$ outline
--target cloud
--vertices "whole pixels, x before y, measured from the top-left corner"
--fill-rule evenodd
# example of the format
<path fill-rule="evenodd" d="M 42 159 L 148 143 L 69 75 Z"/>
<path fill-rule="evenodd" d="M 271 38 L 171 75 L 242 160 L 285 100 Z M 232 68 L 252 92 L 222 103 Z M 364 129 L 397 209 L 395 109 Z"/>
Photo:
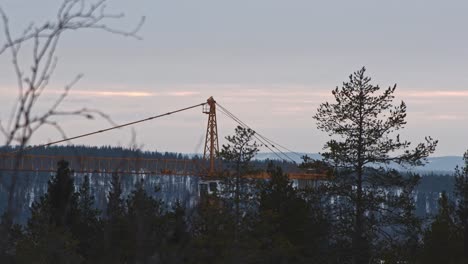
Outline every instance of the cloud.
<path fill-rule="evenodd" d="M 200 94 L 200 92 L 192 91 L 178 91 L 174 92 L 169 92 L 165 94 L 165 95 L 177 97 L 184 97 L 198 95 Z"/>
<path fill-rule="evenodd" d="M 461 115 L 453 114 L 441 114 L 439 115 L 435 115 L 430 118 L 433 120 L 450 121 L 454 121 L 461 120 L 465 119 L 465 116 Z"/>
<path fill-rule="evenodd" d="M 70 94 L 77 95 L 89 96 L 116 97 L 150 97 L 158 95 L 155 93 L 140 91 L 98 91 L 76 90 L 71 90 Z M 62 93 L 62 91 L 51 91 L 49 92 L 56 93 Z"/>
<path fill-rule="evenodd" d="M 464 98 L 468 97 L 468 90 L 463 90 L 455 91 L 457 90 L 447 91 L 434 90 L 432 91 L 417 91 L 413 90 L 415 91 L 405 91 L 397 92 L 397 94 L 406 97 L 428 98 L 439 98 L 443 97 L 448 98 L 446 97 L 453 98 Z"/>
<path fill-rule="evenodd" d="M 99 91 L 79 90 L 72 90 L 70 93 L 74 95 L 91 96 L 118 97 L 157 97 L 155 96 L 164 97 L 187 97 L 197 95 L 201 92 L 193 91 L 185 91 L 163 92 L 157 92 L 159 93 L 144 91 L 121 91 L 103 90 Z"/>

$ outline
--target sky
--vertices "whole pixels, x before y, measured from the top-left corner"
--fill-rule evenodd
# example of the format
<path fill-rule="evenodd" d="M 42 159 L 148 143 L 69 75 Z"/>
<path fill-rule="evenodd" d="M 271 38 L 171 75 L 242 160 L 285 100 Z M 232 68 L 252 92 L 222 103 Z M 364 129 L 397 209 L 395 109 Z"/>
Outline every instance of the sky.
<path fill-rule="evenodd" d="M 387 1 L 365 0 L 346 1 L 282 0 L 242 0 L 230 1 L 208 0 L 134 0 L 108 0 L 108 10 L 117 12 L 124 11 L 127 16 L 122 20 L 110 22 L 111 26 L 130 30 L 145 15 L 146 21 L 140 33 L 143 40 L 122 37 L 93 30 L 70 32 L 63 37 L 58 50 L 60 59 L 56 73 L 36 111 L 45 110 L 68 82 L 81 72 L 85 76 L 74 88 L 61 108 L 66 110 L 84 107 L 97 108 L 109 114 L 116 123 L 123 123 L 204 102 L 210 96 L 260 133 L 298 152 L 320 152 L 328 138 L 326 134 L 318 130 L 312 117 L 320 103 L 332 100 L 331 90 L 343 83 L 351 73 L 365 66 L 374 83 L 384 88 L 397 83 L 396 101 L 406 101 L 408 108 L 408 123 L 401 135 L 414 143 L 423 142 L 425 135 L 440 140 L 435 156 L 460 155 L 468 148 L 468 30 L 468 1 L 404 0 Z M 207 117 L 199 108 L 187 112 L 135 126 L 136 141 L 143 149 L 192 153 L 202 151 Z M 13 33 L 19 34 L 31 21 L 40 23 L 53 17 L 61 0 L 0 0 L 0 4 L 9 15 Z M 0 58 L 0 120 L 7 118 L 17 92 L 9 55 L 3 54 Z M 80 144 L 127 146 L 131 142 L 132 134 L 131 129 L 122 129 L 74 142 Z M 69 136 L 104 128 L 110 125 L 101 119 L 92 121 L 76 118 L 59 120 Z M 59 139 L 60 135 L 51 128 L 44 128 L 35 135 L 32 142 L 37 144 Z M 235 125 L 230 119 L 219 113 L 218 122 L 221 139 L 233 133 Z M 0 34 L 0 43 L 4 43 L 4 36 Z"/>

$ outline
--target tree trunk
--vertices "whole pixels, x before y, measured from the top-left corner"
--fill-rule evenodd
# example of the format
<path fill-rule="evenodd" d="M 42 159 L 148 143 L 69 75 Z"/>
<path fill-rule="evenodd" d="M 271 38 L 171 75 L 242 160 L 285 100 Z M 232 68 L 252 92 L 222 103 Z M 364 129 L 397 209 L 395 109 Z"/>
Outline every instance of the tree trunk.
<path fill-rule="evenodd" d="M 238 161 L 237 164 L 236 182 L 235 199 L 235 241 L 237 244 L 239 237 L 238 238 L 238 233 L 240 218 L 240 161 Z"/>
<path fill-rule="evenodd" d="M 362 165 L 359 165 L 357 171 L 357 185 L 356 202 L 355 229 L 353 241 L 354 255 L 354 264 L 365 264 L 369 263 L 369 256 L 368 247 L 364 232 L 364 219 L 363 196 L 363 172 Z"/>
<path fill-rule="evenodd" d="M 368 247 L 365 235 L 364 224 L 364 213 L 363 188 L 363 171 L 364 163 L 363 159 L 364 149 L 364 119 L 363 115 L 364 101 L 364 95 L 361 90 L 359 98 L 360 99 L 359 106 L 359 118 L 358 122 L 359 126 L 359 135 L 357 147 L 357 162 L 356 173 L 357 179 L 356 184 L 357 186 L 355 206 L 356 210 L 355 221 L 355 232 L 353 240 L 354 254 L 354 264 L 365 264 L 369 263 L 369 256 Z"/>

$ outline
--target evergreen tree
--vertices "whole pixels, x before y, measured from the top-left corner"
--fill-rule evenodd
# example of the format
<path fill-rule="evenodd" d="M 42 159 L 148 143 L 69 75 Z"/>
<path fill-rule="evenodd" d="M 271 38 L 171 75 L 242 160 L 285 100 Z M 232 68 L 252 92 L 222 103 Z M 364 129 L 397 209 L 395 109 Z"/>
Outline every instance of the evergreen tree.
<path fill-rule="evenodd" d="M 465 165 L 461 168 L 457 167 L 455 173 L 455 192 L 458 202 L 456 213 L 458 217 L 463 238 L 463 247 L 465 262 L 468 262 L 468 151 L 466 151 L 463 158 Z"/>
<path fill-rule="evenodd" d="M 162 250 L 162 263 L 188 263 L 190 259 L 190 235 L 187 221 L 186 210 L 178 200 L 177 200 L 171 211 L 166 216 L 165 221 L 167 221 L 168 229 L 167 240 Z"/>
<path fill-rule="evenodd" d="M 191 232 L 192 237 L 190 263 L 237 263 L 232 260 L 242 256 L 233 239 L 235 231 L 235 220 L 232 216 L 231 212 L 227 210 L 222 201 L 215 192 L 211 197 L 202 197 L 196 208 L 196 214 L 193 218 Z"/>
<path fill-rule="evenodd" d="M 78 218 L 73 228 L 72 232 L 74 236 L 79 242 L 79 253 L 86 259 L 86 263 L 93 263 L 97 261 L 103 250 L 103 236 L 102 223 L 99 217 L 100 211 L 94 208 L 94 196 L 91 194 L 89 176 L 85 174 L 84 180 L 77 193 L 78 197 Z"/>
<path fill-rule="evenodd" d="M 238 240 L 239 230 L 241 226 L 241 204 L 246 205 L 250 199 L 249 194 L 245 187 L 247 179 L 243 178 L 242 176 L 249 171 L 249 164 L 252 159 L 259 151 L 257 142 L 253 140 L 256 131 L 239 126 L 235 130 L 235 134 L 231 136 L 227 136 L 226 139 L 229 143 L 223 146 L 219 156 L 233 166 L 236 172 L 234 182 L 232 182 L 231 177 L 227 177 L 224 187 L 224 193 L 227 193 L 224 198 L 234 197 L 235 223 L 236 221 L 235 230 L 235 240 Z"/>
<path fill-rule="evenodd" d="M 74 231 L 79 219 L 78 198 L 74 191 L 72 174 L 68 166 L 68 162 L 62 160 L 58 162 L 58 167 L 56 175 L 49 180 L 47 193 L 37 201 L 33 203 L 31 210 L 31 217 L 28 223 L 25 234 L 22 239 L 18 242 L 16 257 L 17 263 L 81 263 L 84 257 L 79 254 L 79 242 L 76 238 L 76 234 L 71 233 Z"/>
<path fill-rule="evenodd" d="M 254 227 L 251 235 L 258 240 L 259 245 L 259 249 L 256 262 L 267 263 L 300 263 L 325 262 L 324 246 L 327 242 L 327 229 L 326 220 L 321 213 L 322 208 L 315 206 L 312 200 L 307 201 L 302 193 L 297 189 L 293 187 L 292 183 L 284 173 L 280 167 L 273 168 L 271 163 L 267 172 L 272 176 L 270 180 L 259 185 L 258 192 L 259 213 L 257 223 Z M 311 193 L 308 197 L 312 197 Z"/>
<path fill-rule="evenodd" d="M 112 175 L 111 184 L 111 188 L 108 195 L 108 202 L 107 209 L 106 214 L 107 212 L 107 218 L 110 220 L 114 220 L 119 218 L 123 216 L 124 214 L 125 208 L 124 203 L 122 197 L 122 185 L 119 174 L 117 173 L 113 173 Z"/>
<path fill-rule="evenodd" d="M 19 241 L 23 235 L 21 226 L 14 224 L 10 217 L 5 212 L 0 219 L 0 259 L 4 264 L 14 263 L 14 258 L 16 254 L 16 247 Z"/>
<path fill-rule="evenodd" d="M 425 232 L 423 240 L 424 244 L 420 263 L 428 264 L 445 263 L 450 264 L 463 263 L 463 242 L 458 228 L 456 222 L 456 217 L 453 203 L 449 200 L 445 192 L 443 192 L 439 201 L 439 210 L 429 229 Z"/>
<path fill-rule="evenodd" d="M 44 198 L 48 201 L 43 206 L 50 206 L 51 214 L 50 222 L 57 226 L 69 229 L 76 219 L 77 217 L 78 206 L 77 196 L 75 193 L 73 176 L 67 161 L 61 159 L 58 163 L 56 176 L 51 179 L 48 184 L 48 191 Z"/>
<path fill-rule="evenodd" d="M 373 165 L 385 165 L 391 162 L 410 165 L 420 165 L 426 157 L 435 150 L 438 142 L 426 137 L 426 142 L 418 144 L 412 151 L 410 142 L 400 140 L 400 136 L 393 133 L 403 128 L 406 123 L 406 105 L 403 101 L 398 105 L 393 105 L 395 86 L 389 88 L 380 93 L 380 87 L 371 84 L 371 78 L 365 76 L 365 67 L 349 76 L 349 82 L 343 83 L 343 87 L 332 91 L 335 102 L 321 104 L 314 118 L 317 122 L 318 128 L 328 133 L 332 138 L 323 148 L 327 151 L 322 154 L 325 160 L 337 168 L 334 179 L 330 186 L 335 195 L 340 198 L 339 209 L 341 217 L 353 216 L 348 226 L 343 226 L 352 244 L 353 251 L 352 256 L 354 263 L 368 263 L 371 257 L 373 245 L 376 239 L 383 238 L 384 228 L 392 228 L 396 221 L 401 222 L 401 214 L 404 204 L 412 202 L 394 195 L 389 201 L 385 190 L 392 190 L 405 187 L 411 183 L 413 179 L 408 181 L 396 172 L 388 172 L 383 169 L 372 170 L 368 173 L 366 167 Z"/>
<path fill-rule="evenodd" d="M 130 241 L 130 233 L 128 220 L 126 217 L 126 211 L 124 199 L 122 197 L 122 185 L 119 173 L 113 173 L 111 180 L 111 188 L 108 194 L 108 199 L 104 229 L 105 243 L 104 241 L 105 251 L 104 258 L 107 263 L 124 263 L 128 257 L 128 249 Z"/>
<path fill-rule="evenodd" d="M 128 262 L 137 263 L 144 263 L 160 261 L 161 252 L 160 251 L 162 243 L 165 239 L 164 234 L 166 234 L 166 227 L 164 223 L 162 202 L 149 196 L 144 187 L 143 181 L 139 181 L 136 185 L 135 189 L 129 196 L 127 200 L 127 206 L 128 210 L 126 215 L 129 231 L 129 240 L 127 260 Z"/>
<path fill-rule="evenodd" d="M 185 209 L 180 202 L 181 201 L 176 201 L 171 213 L 169 214 L 169 218 L 171 223 L 172 229 L 171 235 L 169 237 L 169 242 L 176 245 L 183 245 L 187 243 L 189 234 L 188 231 L 188 226 L 186 220 Z"/>

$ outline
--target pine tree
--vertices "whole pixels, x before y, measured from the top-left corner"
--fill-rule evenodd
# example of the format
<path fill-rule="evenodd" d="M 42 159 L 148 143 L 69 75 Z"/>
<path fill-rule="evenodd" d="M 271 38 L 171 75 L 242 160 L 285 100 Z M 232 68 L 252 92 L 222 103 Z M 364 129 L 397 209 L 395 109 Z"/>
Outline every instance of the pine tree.
<path fill-rule="evenodd" d="M 128 261 L 135 263 L 147 263 L 151 261 L 155 262 L 159 261 L 161 252 L 159 252 L 166 232 L 166 226 L 164 225 L 163 212 L 163 203 L 159 200 L 149 196 L 144 187 L 144 181 L 139 181 L 136 185 L 135 189 L 129 196 L 127 200 L 127 205 L 128 211 L 126 217 L 128 222 L 129 234 L 129 250 Z"/>
<path fill-rule="evenodd" d="M 395 195 L 388 198 L 385 190 L 392 190 L 408 186 L 414 179 L 408 180 L 394 171 L 390 172 L 383 169 L 367 169 L 372 165 L 384 166 L 392 162 L 409 165 L 421 165 L 426 157 L 434 151 L 438 142 L 428 137 L 425 143 L 418 144 L 414 149 L 410 149 L 411 143 L 407 141 L 402 141 L 396 131 L 402 129 L 406 123 L 406 105 L 403 101 L 398 105 L 392 105 L 396 84 L 380 93 L 380 87 L 371 84 L 371 78 L 365 76 L 365 67 L 349 76 L 349 82 L 343 83 L 343 87 L 332 91 L 335 102 L 321 104 L 314 118 L 317 122 L 318 128 L 328 133 L 333 138 L 325 144 L 323 158 L 337 168 L 332 182 L 330 191 L 340 198 L 339 209 L 341 216 L 353 215 L 348 226 L 344 226 L 352 242 L 354 263 L 367 263 L 371 257 L 373 240 L 381 238 L 385 228 L 390 228 L 403 220 L 399 215 L 406 203 L 412 202 Z"/>
<path fill-rule="evenodd" d="M 14 259 L 16 252 L 16 247 L 19 241 L 22 239 L 23 235 L 22 229 L 20 225 L 14 224 L 10 217 L 5 212 L 0 218 L 0 259 L 4 264 L 14 263 Z"/>
<path fill-rule="evenodd" d="M 172 211 L 169 215 L 170 220 L 172 223 L 172 233 L 170 237 L 169 238 L 169 242 L 174 244 L 183 245 L 187 243 L 188 241 L 188 226 L 186 220 L 185 208 L 182 205 L 178 199 L 173 207 Z"/>
<path fill-rule="evenodd" d="M 122 186 L 119 173 L 113 173 L 111 180 L 111 188 L 108 194 L 108 199 L 104 229 L 105 240 L 104 242 L 105 252 L 104 257 L 107 263 L 122 263 L 127 261 L 128 249 L 130 246 L 130 233 L 128 220 L 126 217 L 126 210 L 124 201 L 122 197 Z"/>
<path fill-rule="evenodd" d="M 85 174 L 84 180 L 77 193 L 78 199 L 78 218 L 73 228 L 72 232 L 74 236 L 79 242 L 79 252 L 87 261 L 87 263 L 92 263 L 97 261 L 103 250 L 103 229 L 102 223 L 99 217 L 100 215 L 100 211 L 94 208 L 94 197 L 91 192 L 89 176 Z"/>
<path fill-rule="evenodd" d="M 208 199 L 201 199 L 196 208 L 196 213 L 192 220 L 191 237 L 192 235 L 191 247 L 192 251 L 190 257 L 190 263 L 233 263 L 234 255 L 242 255 L 233 239 L 235 231 L 235 220 L 232 216 L 232 214 L 224 205 L 216 194 Z"/>
<path fill-rule="evenodd" d="M 231 136 L 227 136 L 226 139 L 229 143 L 227 145 L 223 145 L 222 149 L 219 155 L 233 167 L 236 173 L 234 183 L 229 176 L 226 180 L 223 193 L 227 193 L 224 198 L 234 196 L 235 223 L 236 221 L 235 230 L 235 240 L 237 241 L 239 237 L 239 233 L 241 226 L 241 203 L 245 205 L 249 198 L 249 194 L 245 192 L 246 179 L 242 177 L 249 169 L 249 163 L 258 152 L 259 151 L 257 142 L 253 140 L 256 131 L 239 126 L 235 130 L 235 134 Z"/>
<path fill-rule="evenodd" d="M 162 262 L 165 263 L 175 263 L 173 264 L 182 263 L 180 264 L 189 262 L 190 258 L 190 243 L 191 243 L 188 223 L 187 222 L 186 209 L 182 205 L 178 199 L 171 210 L 165 217 L 165 221 L 167 222 L 168 229 L 167 227 L 168 234 L 164 235 L 168 238 L 167 239 L 162 249 Z"/>
<path fill-rule="evenodd" d="M 463 158 L 465 165 L 461 168 L 457 167 L 455 173 L 455 193 L 458 200 L 458 204 L 456 209 L 456 213 L 458 217 L 460 225 L 461 230 L 463 235 L 463 244 L 465 261 L 468 262 L 468 151 L 466 151 Z"/>
<path fill-rule="evenodd" d="M 448 198 L 445 192 L 443 192 L 439 201 L 439 210 L 430 227 L 425 232 L 423 241 L 424 245 L 421 257 L 421 263 L 430 264 L 446 263 L 448 264 L 463 263 L 463 243 L 459 229 L 457 226 L 454 205 Z"/>
<path fill-rule="evenodd" d="M 259 252 L 257 252 L 257 261 L 264 263 L 300 263 L 323 262 L 325 259 L 325 254 L 321 250 L 327 239 L 327 233 L 326 220 L 321 213 L 322 208 L 314 207 L 312 200 L 306 201 L 304 193 L 293 187 L 292 183 L 279 166 L 275 168 L 270 164 L 267 172 L 272 176 L 270 180 L 259 184 L 258 190 L 259 194 L 258 197 L 259 211 L 256 225 L 254 227 L 251 235 L 256 238 L 259 244 Z"/>
<path fill-rule="evenodd" d="M 79 242 L 76 238 L 76 233 L 73 234 L 79 220 L 78 195 L 74 193 L 74 188 L 72 174 L 68 166 L 68 162 L 62 160 L 58 162 L 58 167 L 56 175 L 49 181 L 47 193 L 40 198 L 39 201 L 34 202 L 31 209 L 31 217 L 28 223 L 24 236 L 18 243 L 16 257 L 17 263 L 81 263 L 84 257 L 79 254 Z"/>
<path fill-rule="evenodd" d="M 118 218 L 123 216 L 125 208 L 124 207 L 124 203 L 122 197 L 122 185 L 119 174 L 118 173 L 114 173 L 112 174 L 111 185 L 111 190 L 109 191 L 108 198 L 108 204 L 106 214 L 107 212 L 107 217 L 109 220 L 118 219 Z"/>
<path fill-rule="evenodd" d="M 74 182 L 72 175 L 72 172 L 67 161 L 62 160 L 58 162 L 57 171 L 56 176 L 51 179 L 48 184 L 48 191 L 45 196 L 51 211 L 51 222 L 57 226 L 61 227 L 65 227 L 69 229 L 76 219 L 77 217 L 77 195 L 75 195 Z"/>

